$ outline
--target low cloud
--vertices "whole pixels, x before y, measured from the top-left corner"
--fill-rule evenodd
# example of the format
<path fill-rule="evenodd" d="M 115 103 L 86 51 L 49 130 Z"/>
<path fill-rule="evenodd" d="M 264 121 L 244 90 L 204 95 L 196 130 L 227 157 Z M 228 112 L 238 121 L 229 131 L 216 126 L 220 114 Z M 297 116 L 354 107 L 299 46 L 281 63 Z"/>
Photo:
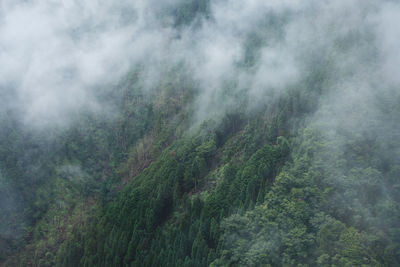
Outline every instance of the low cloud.
<path fill-rule="evenodd" d="M 199 121 L 237 105 L 237 95 L 243 95 L 250 107 L 267 103 L 272 96 L 278 96 L 290 88 L 296 88 L 305 76 L 324 67 L 329 74 L 329 78 L 322 89 L 326 93 L 324 101 L 338 110 L 349 101 L 363 102 L 362 98 L 380 90 L 395 86 L 400 82 L 395 67 L 399 61 L 397 19 L 400 9 L 399 4 L 392 1 L 379 2 L 354 0 L 350 1 L 262 1 L 254 0 L 245 3 L 236 0 L 201 2 L 203 6 L 176 0 L 166 1 L 161 6 L 152 1 L 122 1 L 106 2 L 98 0 L 83 1 L 67 0 L 59 2 L 51 1 L 16 1 L 6 0 L 1 3 L 0 38 L 0 87 L 2 91 L 3 107 L 17 109 L 26 123 L 38 125 L 68 124 L 71 116 L 83 109 L 99 112 L 108 108 L 97 96 L 101 91 L 112 90 L 128 72 L 140 66 L 142 83 L 149 91 L 163 79 L 164 70 L 169 66 L 183 63 L 199 90 L 195 111 Z M 177 18 L 186 14 L 187 20 Z"/>

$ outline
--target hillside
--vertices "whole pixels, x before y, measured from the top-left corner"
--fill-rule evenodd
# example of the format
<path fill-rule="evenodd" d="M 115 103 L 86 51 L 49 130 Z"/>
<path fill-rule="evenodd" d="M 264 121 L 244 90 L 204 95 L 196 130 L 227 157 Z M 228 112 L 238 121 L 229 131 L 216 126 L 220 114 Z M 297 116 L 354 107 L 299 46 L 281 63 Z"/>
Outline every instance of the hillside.
<path fill-rule="evenodd" d="M 93 0 L 78 4 L 72 1 L 61 8 L 47 2 L 5 3 L 0 10 L 6 19 L 0 22 L 0 31 L 5 37 L 0 43 L 9 56 L 0 57 L 0 65 L 19 61 L 12 57 L 21 53 L 30 54 L 27 62 L 12 65 L 18 76 L 0 66 L 0 73 L 10 78 L 0 79 L 0 153 L 0 266 L 400 266 L 400 83 L 395 65 L 399 63 L 396 18 L 400 13 L 400 5 L 392 1 L 330 1 L 301 3 L 297 1 L 251 1 L 247 4 L 236 1 L 169 1 L 163 4 L 121 1 L 111 4 Z M 33 37 L 18 27 L 21 15 L 44 22 L 32 24 Z M 32 41 L 32 45 L 11 45 L 20 40 Z"/>

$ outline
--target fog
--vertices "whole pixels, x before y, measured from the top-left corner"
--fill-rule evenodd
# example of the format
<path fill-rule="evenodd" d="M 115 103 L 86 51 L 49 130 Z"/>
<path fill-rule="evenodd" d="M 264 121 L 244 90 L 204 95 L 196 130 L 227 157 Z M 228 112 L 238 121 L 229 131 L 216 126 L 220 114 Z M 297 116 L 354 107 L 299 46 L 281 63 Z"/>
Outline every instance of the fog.
<path fill-rule="evenodd" d="M 4 95 L 10 95 L 14 97 L 2 105 L 21 111 L 23 121 L 40 126 L 69 123 L 70 114 L 84 107 L 96 112 L 100 112 L 104 109 L 96 99 L 96 91 L 113 87 L 119 80 L 135 63 L 148 57 L 147 53 L 151 51 L 157 51 L 165 40 L 159 32 L 155 33 L 143 20 L 143 3 L 129 4 L 121 1 L 114 4 L 103 1 L 10 1 L 6 0 L 1 3 L 0 38 L 0 87 Z"/>
<path fill-rule="evenodd" d="M 98 100 L 99 91 L 112 90 L 128 72 L 140 65 L 142 69 L 141 76 L 147 90 L 151 90 L 162 78 L 163 69 L 167 66 L 182 63 L 190 69 L 190 74 L 197 82 L 200 91 L 197 103 L 197 119 L 202 120 L 214 114 L 224 111 L 235 103 L 229 96 L 239 92 L 248 98 L 249 106 L 267 102 L 268 96 L 276 95 L 295 85 L 305 73 L 312 71 L 315 58 L 331 64 L 332 82 L 328 86 L 343 95 L 361 95 L 357 90 L 372 92 L 371 82 L 379 83 L 380 88 L 397 85 L 399 81 L 395 66 L 399 63 L 399 41 L 396 21 L 399 13 L 399 5 L 391 1 L 264 1 L 218 1 L 204 2 L 204 8 L 182 22 L 175 15 L 186 7 L 183 1 L 167 1 L 161 4 L 150 1 L 48 1 L 15 1 L 5 0 L 1 5 L 0 36 L 0 87 L 2 91 L 2 106 L 18 110 L 24 122 L 40 126 L 65 125 L 70 121 L 71 115 L 83 109 L 108 113 L 107 105 Z"/>

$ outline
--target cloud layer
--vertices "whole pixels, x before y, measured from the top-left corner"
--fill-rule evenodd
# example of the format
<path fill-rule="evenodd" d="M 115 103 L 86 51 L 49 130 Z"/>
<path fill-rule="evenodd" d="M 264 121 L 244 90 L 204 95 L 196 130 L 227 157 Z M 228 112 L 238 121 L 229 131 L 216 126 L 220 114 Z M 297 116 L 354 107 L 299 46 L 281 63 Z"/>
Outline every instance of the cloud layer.
<path fill-rule="evenodd" d="M 98 112 L 106 108 L 96 97 L 101 90 L 111 90 L 131 69 L 141 66 L 143 83 L 150 89 L 158 83 L 166 66 L 182 63 L 186 66 L 199 88 L 199 97 L 197 102 L 198 118 L 203 119 L 212 114 L 223 112 L 230 106 L 235 105 L 234 95 L 243 94 L 250 106 L 268 102 L 271 95 L 278 95 L 289 87 L 294 87 L 307 74 L 319 67 L 317 63 L 328 64 L 331 75 L 330 83 L 325 85 L 331 92 L 329 100 L 341 102 L 343 98 L 359 102 L 364 100 L 353 96 L 366 96 L 377 90 L 397 86 L 400 82 L 396 67 L 400 62 L 399 43 L 399 32 L 396 26 L 400 11 L 400 5 L 392 1 L 311 1 L 263 1 L 255 0 L 244 2 L 235 0 L 188 2 L 176 0 L 165 1 L 161 4 L 154 1 L 104 1 L 100 0 L 26 1 L 4 0 L 0 5 L 0 85 L 3 107 L 17 109 L 24 121 L 38 125 L 67 124 L 70 117 L 81 109 L 87 109 Z"/>

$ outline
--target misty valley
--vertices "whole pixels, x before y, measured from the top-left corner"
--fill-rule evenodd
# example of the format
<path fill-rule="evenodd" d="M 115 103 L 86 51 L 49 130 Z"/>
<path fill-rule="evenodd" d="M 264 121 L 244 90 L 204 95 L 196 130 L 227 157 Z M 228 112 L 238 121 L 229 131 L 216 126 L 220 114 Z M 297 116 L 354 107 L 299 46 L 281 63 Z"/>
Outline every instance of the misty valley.
<path fill-rule="evenodd" d="M 0 4 L 0 266 L 138 266 L 216 267 L 230 266 L 400 266 L 400 27 L 400 2 L 391 0 L 264 0 L 171 0 L 163 1 L 119 0 L 113 1 L 91 0 L 2 0 Z"/>

